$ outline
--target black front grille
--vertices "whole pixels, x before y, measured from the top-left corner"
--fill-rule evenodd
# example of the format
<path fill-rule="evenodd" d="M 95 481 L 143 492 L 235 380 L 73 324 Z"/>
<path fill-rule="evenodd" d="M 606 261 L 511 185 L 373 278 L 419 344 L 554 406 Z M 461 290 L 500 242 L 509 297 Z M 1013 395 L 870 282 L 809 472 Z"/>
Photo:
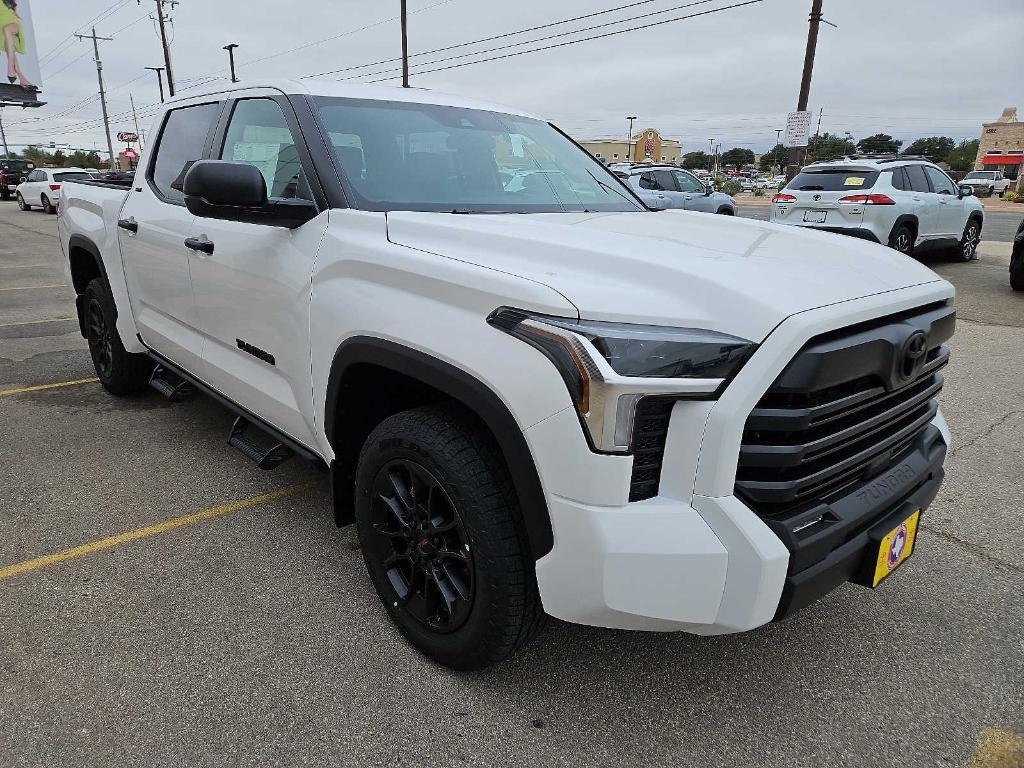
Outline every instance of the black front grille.
<path fill-rule="evenodd" d="M 938 411 L 937 397 L 944 383 L 940 371 L 950 356 L 943 343 L 951 336 L 955 317 L 952 307 L 942 303 L 814 338 L 796 356 L 761 399 L 746 421 L 737 471 L 736 490 L 761 516 L 775 520 L 791 517 L 823 501 L 828 502 L 852 487 L 882 473 L 903 459 Z M 906 381 L 907 347 L 912 336 L 926 334 L 926 353 L 914 365 L 915 373 Z"/>
<path fill-rule="evenodd" d="M 632 447 L 633 461 L 629 501 L 638 501 L 656 496 L 658 491 L 671 412 L 676 401 L 675 397 L 653 397 L 649 396 L 641 399 L 637 405 L 635 415 Z"/>

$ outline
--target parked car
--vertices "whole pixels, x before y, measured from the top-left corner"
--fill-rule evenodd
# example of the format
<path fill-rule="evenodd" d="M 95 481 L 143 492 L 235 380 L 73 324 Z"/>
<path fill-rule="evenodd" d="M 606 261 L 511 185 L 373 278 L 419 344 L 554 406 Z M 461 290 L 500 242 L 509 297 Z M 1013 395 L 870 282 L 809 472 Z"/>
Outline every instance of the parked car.
<path fill-rule="evenodd" d="M 776 223 L 812 228 L 854 236 L 885 244 L 905 254 L 937 248 L 952 248 L 961 261 L 975 260 L 984 220 L 983 208 L 969 186 L 958 187 L 940 168 L 925 160 L 915 160 L 897 156 L 884 158 L 850 156 L 846 158 L 814 163 L 807 166 L 782 190 L 771 198 L 770 220 Z"/>
<path fill-rule="evenodd" d="M 1012 289 L 1016 291 L 1024 291 L 1024 221 L 1023 219 L 1016 233 L 1011 254 L 1010 269 L 1010 281 Z"/>
<path fill-rule="evenodd" d="M 392 621 L 416 648 L 444 665 L 467 670 L 492 664 L 530 640 L 545 615 L 603 627 L 717 634 L 744 631 L 783 618 L 848 580 L 874 588 L 913 554 L 918 523 L 939 490 L 950 434 L 937 402 L 955 319 L 952 286 L 920 263 L 868 244 L 745 219 L 649 211 L 608 170 L 546 121 L 500 106 L 431 91 L 333 83 L 250 80 L 161 104 L 138 184 L 71 180 L 62 188 L 57 230 L 81 325 L 101 384 L 114 396 L 135 395 L 150 386 L 172 400 L 207 392 L 238 415 L 228 441 L 263 470 L 299 454 L 330 473 L 336 521 L 355 525 L 369 577 Z M 571 197 L 544 183 L 510 192 L 499 182 L 509 149 L 559 167 L 571 182 Z M 898 611 L 877 611 L 875 621 L 899 622 Z"/>
<path fill-rule="evenodd" d="M 675 207 L 674 203 L 662 192 L 644 189 L 634 189 L 630 186 L 630 191 L 638 197 L 646 206 L 652 210 L 665 210 Z M 628 184 L 629 173 L 625 171 L 617 170 L 614 172 L 617 177 L 622 180 L 624 184 Z"/>
<path fill-rule="evenodd" d="M 26 160 L 0 158 L 0 200 L 7 201 L 14 196 L 16 187 L 25 181 L 27 176 L 36 168 L 34 162 Z"/>
<path fill-rule="evenodd" d="M 976 194 L 982 193 L 990 195 L 997 195 L 1001 197 L 1010 187 L 1011 181 L 1003 176 L 1002 171 L 995 170 L 989 171 L 971 171 L 960 181 L 961 185 L 970 186 Z"/>
<path fill-rule="evenodd" d="M 91 179 L 90 173 L 87 169 L 71 168 L 37 168 L 29 173 L 25 180 L 16 189 L 16 197 L 19 207 L 23 211 L 29 211 L 35 206 L 40 206 L 47 213 L 55 213 L 62 183 L 71 179 Z"/>
<path fill-rule="evenodd" d="M 625 172 L 624 180 L 637 194 L 651 192 L 663 194 L 669 201 L 669 207 L 695 211 L 732 215 L 736 214 L 736 202 L 728 195 L 715 191 L 711 185 L 705 184 L 688 171 L 670 166 L 636 165 Z"/>
<path fill-rule="evenodd" d="M 738 182 L 740 183 L 741 191 L 750 192 L 756 189 L 764 189 L 766 185 L 764 179 L 744 177 Z"/>

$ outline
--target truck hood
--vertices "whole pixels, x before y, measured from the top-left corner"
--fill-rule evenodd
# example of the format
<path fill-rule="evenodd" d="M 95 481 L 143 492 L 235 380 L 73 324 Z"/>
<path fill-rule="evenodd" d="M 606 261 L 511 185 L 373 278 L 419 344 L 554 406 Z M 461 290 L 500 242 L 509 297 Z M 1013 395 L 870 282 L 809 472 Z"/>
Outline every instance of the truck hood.
<path fill-rule="evenodd" d="M 866 241 L 746 219 L 674 210 L 656 213 L 468 214 L 388 212 L 388 238 L 394 243 L 505 272 L 547 285 L 574 304 L 582 318 L 716 330 L 760 342 L 787 316 L 814 308 L 939 280 L 935 272 L 892 250 Z"/>

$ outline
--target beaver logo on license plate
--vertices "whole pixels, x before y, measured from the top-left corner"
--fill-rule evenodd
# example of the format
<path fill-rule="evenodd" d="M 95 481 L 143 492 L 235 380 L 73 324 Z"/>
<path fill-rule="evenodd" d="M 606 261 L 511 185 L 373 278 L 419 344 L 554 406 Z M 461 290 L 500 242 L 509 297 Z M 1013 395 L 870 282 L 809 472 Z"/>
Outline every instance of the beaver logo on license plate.
<path fill-rule="evenodd" d="M 879 545 L 872 582 L 872 586 L 876 587 L 908 558 L 913 552 L 920 513 L 919 509 L 885 535 Z"/>

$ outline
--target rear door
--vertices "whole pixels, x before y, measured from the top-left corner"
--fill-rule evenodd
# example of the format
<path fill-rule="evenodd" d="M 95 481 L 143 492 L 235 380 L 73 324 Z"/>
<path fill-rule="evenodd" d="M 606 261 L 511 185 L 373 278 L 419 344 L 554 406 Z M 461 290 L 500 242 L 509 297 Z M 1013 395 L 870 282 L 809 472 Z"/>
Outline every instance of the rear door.
<path fill-rule="evenodd" d="M 639 184 L 640 188 L 664 195 L 671 208 L 685 208 L 685 197 L 677 188 L 671 171 L 664 169 L 653 169 L 640 174 Z"/>
<path fill-rule="evenodd" d="M 957 194 L 957 187 L 948 176 L 939 169 L 932 166 L 924 166 L 924 170 L 927 176 L 937 203 L 937 234 L 941 237 L 947 238 L 954 237 L 959 239 L 966 224 L 966 214 L 964 200 Z"/>
<path fill-rule="evenodd" d="M 779 194 L 795 198 L 773 207 L 774 220 L 780 223 L 826 228 L 859 228 L 863 223 L 865 206 L 861 203 L 851 202 L 856 196 L 870 193 L 880 174 L 878 170 L 858 167 L 825 167 L 804 169 Z"/>
<path fill-rule="evenodd" d="M 220 101 L 172 109 L 167 113 L 145 179 L 137 181 L 120 214 L 119 239 L 129 293 L 139 333 L 146 345 L 199 378 L 205 379 L 202 351 L 202 342 L 189 273 L 189 251 L 183 243 L 189 235 L 194 218 L 184 205 L 182 182 L 189 167 L 205 155 L 222 108 Z"/>
<path fill-rule="evenodd" d="M 934 239 L 938 235 L 939 219 L 937 195 L 933 193 L 923 166 L 918 164 L 905 166 L 905 171 L 910 184 L 911 200 L 916 206 L 918 222 L 918 242 Z"/>

